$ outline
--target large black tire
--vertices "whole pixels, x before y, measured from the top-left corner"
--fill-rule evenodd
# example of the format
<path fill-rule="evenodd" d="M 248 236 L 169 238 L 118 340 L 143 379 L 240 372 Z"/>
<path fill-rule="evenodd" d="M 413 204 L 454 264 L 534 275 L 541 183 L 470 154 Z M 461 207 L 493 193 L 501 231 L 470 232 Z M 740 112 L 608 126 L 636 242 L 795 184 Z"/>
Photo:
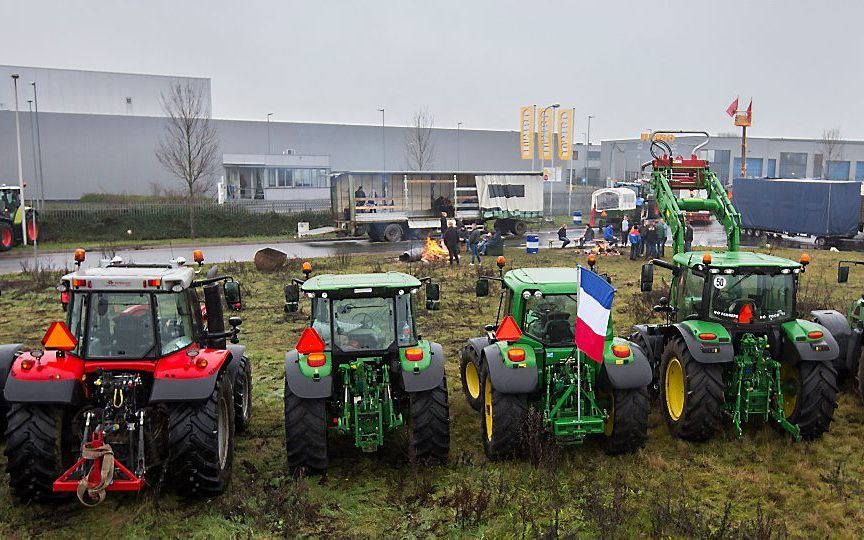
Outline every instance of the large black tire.
<path fill-rule="evenodd" d="M 0 220 L 0 252 L 4 252 L 12 249 L 15 244 L 15 235 L 14 235 L 11 222 Z"/>
<path fill-rule="evenodd" d="M 219 377 L 209 398 L 203 401 L 175 403 L 169 409 L 169 476 L 173 485 L 181 495 L 194 497 L 220 495 L 231 482 L 234 448 L 234 414 L 233 391 L 230 379 L 224 375 Z"/>
<path fill-rule="evenodd" d="M 286 380 L 284 398 L 285 436 L 285 442 L 288 467 L 292 474 L 303 473 L 317 474 L 325 472 L 328 466 L 327 423 L 325 398 L 311 399 L 300 398 L 291 392 Z"/>
<path fill-rule="evenodd" d="M 460 376 L 463 392 L 469 405 L 474 410 L 480 412 L 483 407 L 480 379 L 480 362 L 472 346 L 469 344 L 462 349 L 460 356 Z"/>
<path fill-rule="evenodd" d="M 789 422 L 798 425 L 801 437 L 806 440 L 812 440 L 818 438 L 827 431 L 832 420 L 834 411 L 837 406 L 837 374 L 836 369 L 831 362 L 800 362 L 796 365 L 784 364 L 781 368 L 781 375 L 786 418 Z"/>
<path fill-rule="evenodd" d="M 252 382 L 251 363 L 247 357 L 243 356 L 234 360 L 238 365 L 233 378 L 232 384 L 234 399 L 235 433 L 241 433 L 245 432 L 251 422 L 252 414 Z"/>
<path fill-rule="evenodd" d="M 515 220 L 512 225 L 511 230 L 512 233 L 517 236 L 523 236 L 528 230 L 528 225 L 523 221 L 519 220 Z"/>
<path fill-rule="evenodd" d="M 376 224 L 370 224 L 367 229 L 367 233 L 370 241 L 375 242 L 380 242 L 383 240 L 381 235 L 382 229 Z"/>
<path fill-rule="evenodd" d="M 398 242 L 402 240 L 404 236 L 404 231 L 401 225 L 397 223 L 388 223 L 384 229 L 383 234 L 383 238 L 388 242 Z"/>
<path fill-rule="evenodd" d="M 660 369 L 660 404 L 671 433 L 675 436 L 688 441 L 706 441 L 720 428 L 724 398 L 724 386 L 722 374 L 722 365 L 699 363 L 693 359 L 681 337 L 675 337 L 666 346 L 663 351 Z"/>
<path fill-rule="evenodd" d="M 525 432 L 527 416 L 527 402 L 525 394 L 512 394 L 499 392 L 493 387 L 485 361 L 481 365 L 481 381 L 483 389 L 483 414 L 480 420 L 483 447 L 488 459 L 495 461 L 513 457 L 521 445 Z"/>
<path fill-rule="evenodd" d="M 73 463 L 65 463 L 64 456 L 64 427 L 67 423 L 67 416 L 64 410 L 58 407 L 30 404 L 12 404 L 7 415 L 6 445 L 5 452 L 8 461 L 6 466 L 12 494 L 24 502 L 46 502 L 59 498 L 52 491 L 53 482 Z"/>
<path fill-rule="evenodd" d="M 604 451 L 610 455 L 616 455 L 633 452 L 644 446 L 648 435 L 648 419 L 650 408 L 647 388 L 624 389 L 609 389 L 610 405 L 611 409 L 605 427 L 605 437 Z"/>
<path fill-rule="evenodd" d="M 442 378 L 441 384 L 430 390 L 410 393 L 410 430 L 411 444 L 410 453 L 417 460 L 433 460 L 443 463 L 448 460 L 450 442 L 448 393 L 446 385 L 446 379 Z"/>

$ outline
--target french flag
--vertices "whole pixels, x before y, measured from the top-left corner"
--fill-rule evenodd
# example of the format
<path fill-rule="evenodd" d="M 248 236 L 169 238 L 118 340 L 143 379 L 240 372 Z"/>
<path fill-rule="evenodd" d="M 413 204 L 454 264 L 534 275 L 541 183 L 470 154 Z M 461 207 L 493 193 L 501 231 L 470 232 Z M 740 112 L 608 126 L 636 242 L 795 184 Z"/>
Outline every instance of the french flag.
<path fill-rule="evenodd" d="M 615 290 L 606 280 L 590 270 L 579 266 L 579 285 L 577 316 L 575 327 L 575 342 L 577 347 L 590 358 L 599 363 L 603 363 L 603 353 L 607 329 Z"/>

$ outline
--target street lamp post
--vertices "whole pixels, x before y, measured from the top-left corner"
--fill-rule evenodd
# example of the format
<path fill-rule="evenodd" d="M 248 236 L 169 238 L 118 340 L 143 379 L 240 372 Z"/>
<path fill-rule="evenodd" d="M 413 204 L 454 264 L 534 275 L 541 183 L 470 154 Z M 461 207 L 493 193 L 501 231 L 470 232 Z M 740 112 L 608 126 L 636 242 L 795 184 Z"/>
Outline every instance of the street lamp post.
<path fill-rule="evenodd" d="M 21 149 L 20 126 L 19 115 L 18 92 L 17 83 L 19 76 L 18 74 L 12 74 L 11 77 L 13 79 L 15 114 L 16 136 L 18 168 L 18 172 L 20 191 L 20 198 L 19 207 L 22 213 L 22 220 L 21 224 L 22 230 L 22 241 L 23 245 L 27 246 L 26 211 L 24 185 Z"/>
<path fill-rule="evenodd" d="M 34 171 L 34 180 L 38 179 L 38 171 L 36 147 L 35 134 L 34 120 L 33 113 L 33 100 L 27 100 L 28 104 L 29 116 L 30 120 L 31 142 L 32 155 Z"/>
<path fill-rule="evenodd" d="M 382 186 L 383 196 L 386 198 L 389 186 L 386 177 L 386 150 L 385 127 L 385 109 L 383 108 L 377 110 L 382 114 L 382 121 L 381 125 L 382 129 L 381 133 L 382 149 Z"/>
<path fill-rule="evenodd" d="M 267 151 L 268 155 L 272 153 L 271 144 L 270 118 L 270 117 L 274 115 L 274 113 L 270 112 L 272 113 L 267 113 L 266 117 L 267 125 L 267 133 L 268 149 Z"/>
<path fill-rule="evenodd" d="M 41 138 L 41 134 L 39 120 L 39 114 L 37 92 L 36 82 L 34 81 L 30 83 L 33 89 L 33 98 L 35 114 L 38 161 L 40 198 L 40 209 L 44 211 L 45 203 L 44 177 L 42 161 Z"/>
<path fill-rule="evenodd" d="M 587 120 L 586 141 L 586 145 L 584 167 L 584 180 L 587 185 L 588 179 L 587 180 L 588 173 L 588 163 L 590 148 L 590 128 L 591 120 L 594 116 L 589 115 Z"/>
<path fill-rule="evenodd" d="M 456 170 L 460 172 L 460 135 L 462 122 L 457 122 L 457 130 L 456 153 Z"/>

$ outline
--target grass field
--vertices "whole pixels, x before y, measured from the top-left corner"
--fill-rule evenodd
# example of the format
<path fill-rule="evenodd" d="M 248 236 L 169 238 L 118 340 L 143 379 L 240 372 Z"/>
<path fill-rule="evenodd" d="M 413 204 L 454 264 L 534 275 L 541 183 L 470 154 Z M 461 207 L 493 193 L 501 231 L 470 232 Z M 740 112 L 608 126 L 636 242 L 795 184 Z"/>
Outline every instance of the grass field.
<path fill-rule="evenodd" d="M 223 496 L 209 501 L 190 501 L 178 496 L 171 486 L 156 485 L 138 496 L 112 495 L 96 509 L 84 509 L 74 500 L 57 507 L 25 507 L 11 501 L 5 479 L 0 484 L 0 536 L 80 537 L 93 535 L 162 537 L 297 536 L 381 537 L 476 536 L 499 538 L 568 535 L 619 538 L 638 536 L 733 537 L 864 537 L 864 461 L 860 447 L 864 438 L 864 407 L 846 383 L 829 433 L 816 442 L 796 443 L 755 419 L 738 441 L 728 422 L 722 434 L 707 444 L 691 444 L 671 438 L 655 406 L 646 447 L 634 455 L 608 458 L 595 441 L 579 447 L 527 449 L 523 460 L 489 464 L 481 450 L 479 417 L 465 403 L 458 380 L 457 352 L 467 337 L 479 334 L 484 323 L 494 322 L 497 298 L 474 298 L 475 267 L 435 267 L 347 254 L 314 262 L 316 273 L 400 270 L 434 277 L 442 283 L 441 311 L 419 313 L 421 333 L 441 343 L 446 351 L 451 420 L 451 460 L 447 466 L 423 467 L 407 463 L 403 433 L 393 433 L 386 448 L 375 454 L 360 454 L 343 437 L 331 436 L 331 469 L 327 476 L 295 480 L 286 473 L 283 449 L 283 355 L 296 343 L 306 315 L 285 318 L 280 290 L 290 276 L 299 276 L 297 260 L 285 273 L 259 274 L 250 265 L 221 265 L 222 273 L 231 272 L 243 282 L 246 306 L 242 336 L 254 365 L 254 416 L 251 428 L 236 444 L 233 484 Z M 0 343 L 23 339 L 31 346 L 37 345 L 49 321 L 62 317 L 53 277 L 16 276 L 0 277 Z M 830 307 L 842 309 L 864 289 L 864 274 L 853 274 L 848 285 L 835 285 L 835 266 L 842 253 L 817 252 L 801 283 L 801 308 Z M 631 325 L 651 315 L 638 291 L 639 264 L 622 257 L 600 259 L 600 271 L 609 272 L 618 291 L 613 312 L 616 333 L 626 335 Z M 509 250 L 510 266 L 572 266 L 583 259 L 572 250 L 544 250 L 533 256 Z M 777 250 L 773 253 L 797 259 L 799 253 Z M 656 288 L 662 288 L 662 270 L 657 268 Z"/>

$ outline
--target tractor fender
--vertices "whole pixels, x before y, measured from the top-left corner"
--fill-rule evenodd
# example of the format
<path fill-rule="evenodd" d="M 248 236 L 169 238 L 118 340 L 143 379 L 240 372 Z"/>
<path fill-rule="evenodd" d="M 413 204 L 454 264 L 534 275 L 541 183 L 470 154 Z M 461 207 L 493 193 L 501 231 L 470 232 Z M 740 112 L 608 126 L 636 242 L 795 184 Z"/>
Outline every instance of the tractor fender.
<path fill-rule="evenodd" d="M 431 363 L 426 369 L 417 372 L 402 370 L 403 389 L 408 393 L 430 390 L 439 386 L 445 376 L 444 365 L 445 359 L 442 346 L 434 342 L 430 342 Z"/>
<path fill-rule="evenodd" d="M 21 344 L 7 344 L 3 345 L 0 345 L 0 396 L 2 396 L 2 392 L 6 382 L 12 364 L 17 354 L 21 347 Z"/>
<path fill-rule="evenodd" d="M 836 367 L 843 369 L 853 369 L 856 365 L 860 354 L 861 338 L 861 331 L 854 332 L 845 316 L 841 313 L 835 310 L 815 310 L 810 312 L 814 322 L 825 327 L 834 338 L 838 346 L 838 364 Z"/>
<path fill-rule="evenodd" d="M 3 394 L 6 401 L 12 403 L 32 403 L 69 405 L 81 403 L 83 399 L 83 392 L 80 382 L 74 379 L 58 380 L 23 380 L 11 376 L 5 386 Z"/>
<path fill-rule="evenodd" d="M 694 328 L 689 325 L 690 321 L 673 324 L 673 326 L 684 341 L 690 353 L 694 360 L 700 363 L 708 363 L 715 364 L 732 362 L 734 358 L 734 348 L 730 338 L 727 342 L 702 343 L 694 334 Z M 720 324 L 709 323 L 715 334 L 719 336 L 729 338 L 728 332 Z M 706 324 L 703 320 L 700 324 Z"/>
<path fill-rule="evenodd" d="M 285 354 L 285 378 L 287 386 L 297 397 L 307 399 L 326 398 L 332 395 L 333 382 L 332 375 L 328 375 L 321 377 L 317 380 L 307 376 L 302 373 L 299 366 L 299 355 L 297 351 L 292 349 Z"/>
<path fill-rule="evenodd" d="M 235 377 L 240 366 L 240 362 L 234 361 L 245 356 L 246 346 L 240 345 L 228 344 L 226 347 L 231 354 L 231 359 L 227 365 L 227 369 L 230 375 L 231 381 L 235 380 Z"/>
<path fill-rule="evenodd" d="M 199 401 L 208 399 L 212 394 L 218 379 L 225 370 L 229 369 L 231 352 L 224 349 L 201 349 L 199 353 L 200 357 L 206 358 L 208 362 L 207 368 L 199 372 L 188 370 L 188 358 L 184 358 L 186 354 L 176 354 L 157 361 L 149 403 Z"/>
<path fill-rule="evenodd" d="M 788 362 L 794 365 L 802 361 L 821 362 L 832 362 L 836 365 L 839 352 L 839 346 L 831 332 L 825 327 L 815 322 L 803 320 L 792 320 L 781 325 L 783 333 L 782 358 L 784 362 Z M 807 339 L 799 341 L 800 337 L 814 330 L 823 332 L 822 338 L 815 340 Z M 820 347 L 824 350 L 816 350 Z"/>
<path fill-rule="evenodd" d="M 663 334 L 657 331 L 657 327 L 642 324 L 633 326 L 634 333 L 639 335 L 643 339 L 645 346 L 644 352 L 647 358 L 652 365 L 659 365 L 663 347 Z"/>
<path fill-rule="evenodd" d="M 605 372 L 612 387 L 616 389 L 627 390 L 641 387 L 645 388 L 652 382 L 652 370 L 645 353 L 639 346 L 631 342 L 629 345 L 633 354 L 633 361 L 626 364 L 618 364 L 607 362 L 604 363 Z"/>
<path fill-rule="evenodd" d="M 504 393 L 518 394 L 531 393 L 535 391 L 538 383 L 538 369 L 520 369 L 508 368 L 498 346 L 494 343 L 483 348 L 481 359 L 483 358 L 487 367 L 488 375 L 491 379 L 493 387 L 498 391 Z"/>
<path fill-rule="evenodd" d="M 483 352 L 484 348 L 491 344 L 490 338 L 486 337 L 477 337 L 468 339 L 468 344 L 474 351 L 478 359 L 482 357 Z"/>

